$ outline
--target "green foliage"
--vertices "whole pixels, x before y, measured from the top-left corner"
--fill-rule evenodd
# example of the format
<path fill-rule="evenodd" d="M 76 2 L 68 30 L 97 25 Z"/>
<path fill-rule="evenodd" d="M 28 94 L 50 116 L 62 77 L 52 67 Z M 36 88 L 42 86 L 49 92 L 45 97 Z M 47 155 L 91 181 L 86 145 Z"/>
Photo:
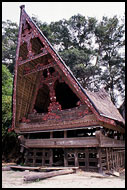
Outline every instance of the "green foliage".
<path fill-rule="evenodd" d="M 2 64 L 2 157 L 4 160 L 5 161 L 12 161 L 12 158 L 18 158 L 19 151 L 19 147 L 18 143 L 17 134 L 14 132 L 8 132 L 8 128 L 11 127 L 12 121 L 12 86 L 13 80 L 12 75 L 5 65 Z"/>
<path fill-rule="evenodd" d="M 8 69 L 7 69 L 5 65 L 2 64 L 2 138 L 4 138 L 8 132 L 7 131 L 10 125 L 11 125 L 12 111 L 12 106 L 11 108 L 12 104 L 12 76 Z"/>
<path fill-rule="evenodd" d="M 110 95 L 112 100 L 116 105 L 117 103 L 117 98 L 116 91 L 121 93 L 118 94 L 124 99 L 125 83 L 125 60 L 124 55 L 122 55 L 124 52 L 124 42 L 125 34 L 124 23 L 120 23 L 117 17 L 115 16 L 112 18 L 103 17 L 102 21 L 99 23 L 95 30 L 96 42 L 99 46 L 99 48 L 95 51 L 98 52 L 98 59 L 96 65 L 97 63 L 100 67 L 104 67 L 100 77 L 101 84 L 103 84 Z"/>
<path fill-rule="evenodd" d="M 18 35 L 18 25 L 9 20 L 5 21 L 7 22 L 3 21 L 2 24 L 2 63 L 6 65 L 10 71 L 12 74 L 14 70 L 15 58 L 16 50 Z"/>

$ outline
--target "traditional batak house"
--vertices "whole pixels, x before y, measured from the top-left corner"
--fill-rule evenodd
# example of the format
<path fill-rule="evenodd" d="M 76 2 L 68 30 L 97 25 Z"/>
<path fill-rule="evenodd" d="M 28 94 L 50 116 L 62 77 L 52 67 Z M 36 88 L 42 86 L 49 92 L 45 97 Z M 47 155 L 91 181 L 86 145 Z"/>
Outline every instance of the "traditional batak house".
<path fill-rule="evenodd" d="M 28 15 L 25 10 L 23 5 L 21 8 L 21 14 L 20 18 L 18 42 L 16 54 L 16 58 L 13 95 L 13 116 L 12 127 L 9 131 L 13 130 L 20 135 L 21 151 L 24 155 L 24 164 L 30 166 L 61 166 L 65 167 L 78 166 L 88 171 L 92 170 L 99 171 L 117 169 L 124 166 L 124 143 L 125 123 L 123 118 L 117 109 L 112 103 L 110 98 L 103 88 L 101 91 L 95 93 L 84 89 L 76 79 L 73 74 L 47 39 Z"/>

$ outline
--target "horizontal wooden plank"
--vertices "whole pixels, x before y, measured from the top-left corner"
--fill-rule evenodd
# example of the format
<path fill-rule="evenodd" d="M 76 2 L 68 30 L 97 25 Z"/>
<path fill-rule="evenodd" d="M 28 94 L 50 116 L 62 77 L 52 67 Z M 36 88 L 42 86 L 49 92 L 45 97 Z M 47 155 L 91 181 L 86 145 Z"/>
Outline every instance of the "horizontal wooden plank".
<path fill-rule="evenodd" d="M 27 132 L 43 131 L 56 130 L 56 129 L 58 130 L 73 129 L 81 127 L 97 126 L 96 125 L 98 126 L 98 122 L 93 114 L 89 115 L 86 115 L 85 117 L 77 119 L 73 118 L 73 120 L 70 119 L 66 121 L 64 119 L 63 121 L 55 119 L 46 121 L 43 121 L 35 123 L 21 123 L 20 122 L 19 127 L 18 129 L 20 133 L 24 132 L 28 133 Z"/>
<path fill-rule="evenodd" d="M 121 140 L 117 140 L 112 138 L 106 137 L 100 132 L 102 131 L 96 131 L 96 136 L 98 140 L 100 145 L 98 146 L 103 147 L 113 147 L 111 148 L 116 147 L 125 147 L 125 141 Z"/>
<path fill-rule="evenodd" d="M 39 167 L 31 167 L 23 166 L 17 165 L 19 166 L 10 166 L 11 169 L 15 169 L 28 170 L 39 170 L 41 168 Z"/>
<path fill-rule="evenodd" d="M 25 143 L 25 147 L 26 146 L 30 148 L 41 148 L 46 147 L 44 148 L 63 147 L 94 147 L 99 146 L 99 144 L 96 138 L 94 137 L 82 137 L 80 138 L 62 138 L 64 139 L 60 138 L 46 139 L 26 139 Z"/>
<path fill-rule="evenodd" d="M 71 169 L 75 170 L 80 168 L 78 167 L 40 167 L 40 170 L 45 170 L 43 171 L 48 170 L 60 170 Z"/>

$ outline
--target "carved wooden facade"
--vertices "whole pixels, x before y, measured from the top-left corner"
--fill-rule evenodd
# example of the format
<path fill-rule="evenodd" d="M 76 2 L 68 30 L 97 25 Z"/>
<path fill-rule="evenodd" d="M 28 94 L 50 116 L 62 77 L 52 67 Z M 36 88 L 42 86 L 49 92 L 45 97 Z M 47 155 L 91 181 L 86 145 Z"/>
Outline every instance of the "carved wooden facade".
<path fill-rule="evenodd" d="M 11 131 L 12 130 L 21 135 L 19 138 L 21 142 L 21 151 L 24 152 L 25 164 L 34 166 L 36 165 L 53 166 L 57 165 L 64 166 L 79 166 L 85 168 L 86 170 L 95 169 L 95 170 L 110 169 L 115 166 L 111 163 L 110 159 L 111 157 L 117 160 L 119 168 L 124 165 L 124 120 L 104 90 L 97 93 L 93 93 L 83 89 L 72 73 L 58 54 L 54 49 L 47 39 L 28 15 L 25 11 L 24 6 L 21 6 L 21 11 L 18 42 L 16 57 L 13 96 L 13 118 Z"/>

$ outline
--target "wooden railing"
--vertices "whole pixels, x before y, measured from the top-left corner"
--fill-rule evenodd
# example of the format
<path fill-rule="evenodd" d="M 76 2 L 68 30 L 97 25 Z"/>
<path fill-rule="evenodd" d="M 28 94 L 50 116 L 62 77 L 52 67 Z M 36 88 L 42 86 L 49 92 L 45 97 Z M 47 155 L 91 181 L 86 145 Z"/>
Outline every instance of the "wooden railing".
<path fill-rule="evenodd" d="M 61 138 L 45 139 L 26 139 L 25 142 L 25 146 L 31 148 L 57 148 L 55 147 L 59 148 L 62 147 L 60 148 L 75 147 L 97 147 L 99 144 L 97 139 L 95 138 L 97 137 L 83 137 L 79 138 Z"/>

